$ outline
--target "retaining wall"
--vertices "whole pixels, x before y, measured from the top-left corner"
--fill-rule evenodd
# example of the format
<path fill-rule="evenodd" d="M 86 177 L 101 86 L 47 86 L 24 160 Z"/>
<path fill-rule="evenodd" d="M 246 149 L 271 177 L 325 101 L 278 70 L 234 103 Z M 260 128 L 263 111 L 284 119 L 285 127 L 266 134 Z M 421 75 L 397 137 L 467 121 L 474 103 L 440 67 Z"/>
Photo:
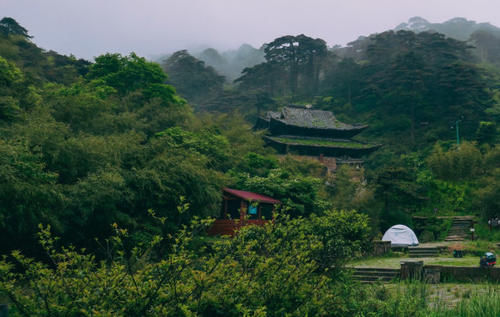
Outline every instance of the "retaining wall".
<path fill-rule="evenodd" d="M 491 268 L 469 267 L 448 266 L 430 265 L 424 265 L 424 273 L 426 270 L 431 271 L 440 271 L 440 281 L 453 281 L 462 282 L 481 281 L 500 282 L 500 268 L 493 267 Z"/>

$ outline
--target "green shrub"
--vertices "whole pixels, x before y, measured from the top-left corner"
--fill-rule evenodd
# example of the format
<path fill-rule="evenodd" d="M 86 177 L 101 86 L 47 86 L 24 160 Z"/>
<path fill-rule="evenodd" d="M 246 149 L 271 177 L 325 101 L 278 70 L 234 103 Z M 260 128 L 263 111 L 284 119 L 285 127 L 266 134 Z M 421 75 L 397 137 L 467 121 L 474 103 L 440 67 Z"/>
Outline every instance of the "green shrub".
<path fill-rule="evenodd" d="M 128 232 L 114 224 L 115 234 L 108 243 L 112 252 L 106 261 L 97 261 L 93 255 L 73 248 L 57 248 L 57 239 L 52 236 L 49 228 L 41 227 L 40 240 L 50 260 L 50 264 L 39 262 L 26 258 L 17 251 L 13 253 L 10 261 L 4 258 L 0 263 L 0 295 L 10 298 L 12 316 L 65 315 L 98 316 L 210 316 L 214 315 L 233 316 L 289 316 L 343 315 L 345 311 L 353 311 L 349 307 L 352 296 L 349 279 L 339 267 L 345 259 L 359 252 L 366 241 L 366 217 L 353 212 L 331 211 L 322 216 L 314 216 L 310 219 L 277 216 L 275 222 L 262 226 L 247 226 L 242 228 L 234 238 L 214 239 L 208 243 L 197 240 L 194 234 L 208 226 L 209 221 L 194 221 L 189 229 L 183 229 L 174 237 L 165 237 L 172 241 L 170 249 L 156 261 L 162 237 L 156 234 L 146 247 L 135 246 L 125 247 L 130 239 Z M 165 218 L 156 218 L 163 222 Z"/>

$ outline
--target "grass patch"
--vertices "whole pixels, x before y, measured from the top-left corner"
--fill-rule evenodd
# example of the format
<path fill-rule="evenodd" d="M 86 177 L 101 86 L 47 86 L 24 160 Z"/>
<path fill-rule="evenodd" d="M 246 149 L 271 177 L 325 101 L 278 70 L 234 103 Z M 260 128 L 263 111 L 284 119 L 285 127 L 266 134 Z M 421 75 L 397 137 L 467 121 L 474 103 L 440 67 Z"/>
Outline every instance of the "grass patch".
<path fill-rule="evenodd" d="M 454 316 L 468 316 L 472 317 L 481 316 L 500 316 L 500 286 L 497 284 L 482 283 L 478 284 L 463 284 L 451 283 L 431 285 L 419 282 L 400 282 L 400 283 L 380 285 L 374 284 L 365 287 L 364 291 L 368 298 L 364 299 L 364 304 L 369 306 L 370 316 Z"/>
<path fill-rule="evenodd" d="M 462 258 L 455 258 L 451 256 L 430 257 L 418 258 L 411 258 L 407 255 L 402 256 L 392 257 L 377 257 L 361 258 L 351 261 L 346 265 L 353 267 L 367 267 L 390 268 L 400 268 L 400 261 L 424 261 L 424 265 L 432 265 L 455 266 L 465 266 L 474 267 L 479 266 L 479 257 L 473 256 L 466 256 Z"/>

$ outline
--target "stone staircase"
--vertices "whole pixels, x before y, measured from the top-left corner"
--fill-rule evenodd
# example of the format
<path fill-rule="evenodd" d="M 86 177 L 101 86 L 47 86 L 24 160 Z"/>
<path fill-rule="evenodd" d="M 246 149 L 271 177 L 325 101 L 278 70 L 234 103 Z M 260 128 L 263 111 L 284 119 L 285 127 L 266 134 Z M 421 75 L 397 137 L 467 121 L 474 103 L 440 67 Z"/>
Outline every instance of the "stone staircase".
<path fill-rule="evenodd" d="M 380 268 L 361 268 L 353 268 L 354 272 L 353 273 L 353 278 L 363 283 L 368 283 L 381 282 L 388 283 L 392 281 L 400 278 L 400 269 Z"/>
<path fill-rule="evenodd" d="M 437 247 L 408 247 L 409 255 L 411 258 L 422 257 L 436 257 L 440 254 L 440 249 Z"/>
<path fill-rule="evenodd" d="M 465 216 L 461 217 L 454 217 L 453 220 L 452 225 L 448 233 L 448 235 L 445 241 L 463 241 L 470 237 L 470 227 L 473 226 L 474 221 L 473 217 L 469 216 Z"/>

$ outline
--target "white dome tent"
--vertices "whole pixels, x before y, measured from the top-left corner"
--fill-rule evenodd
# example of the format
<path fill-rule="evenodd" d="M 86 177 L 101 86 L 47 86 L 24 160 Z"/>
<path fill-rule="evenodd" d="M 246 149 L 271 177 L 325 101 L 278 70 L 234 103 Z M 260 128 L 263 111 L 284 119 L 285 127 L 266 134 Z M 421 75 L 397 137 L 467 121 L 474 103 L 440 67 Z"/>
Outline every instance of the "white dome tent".
<path fill-rule="evenodd" d="M 418 246 L 419 242 L 414 232 L 408 227 L 404 225 L 394 225 L 386 231 L 383 237 L 382 236 L 382 241 L 391 241 L 391 247 L 399 247 Z"/>

